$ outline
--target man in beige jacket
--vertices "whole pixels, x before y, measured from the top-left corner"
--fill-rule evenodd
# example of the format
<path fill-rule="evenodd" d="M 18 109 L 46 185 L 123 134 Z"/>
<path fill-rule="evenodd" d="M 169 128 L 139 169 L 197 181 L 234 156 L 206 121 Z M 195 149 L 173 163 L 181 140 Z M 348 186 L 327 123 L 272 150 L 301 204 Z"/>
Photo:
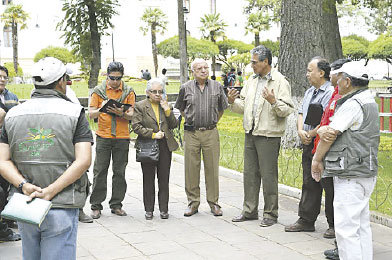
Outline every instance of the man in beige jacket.
<path fill-rule="evenodd" d="M 244 114 L 243 120 L 243 124 L 245 132 L 244 163 L 244 200 L 242 213 L 238 216 L 232 219 L 233 222 L 239 222 L 258 219 L 258 210 L 260 186 L 261 180 L 263 185 L 264 205 L 263 217 L 260 226 L 265 227 L 271 226 L 277 222 L 278 214 L 278 160 L 280 145 L 280 140 L 284 133 L 286 126 L 286 117 L 293 112 L 294 108 L 291 96 L 291 91 L 289 83 L 281 73 L 271 67 L 272 59 L 272 55 L 270 50 L 264 46 L 260 45 L 251 51 L 252 58 L 251 61 L 255 75 L 252 75 L 245 83 L 240 95 L 235 89 L 228 90 L 228 101 L 233 112 Z"/>

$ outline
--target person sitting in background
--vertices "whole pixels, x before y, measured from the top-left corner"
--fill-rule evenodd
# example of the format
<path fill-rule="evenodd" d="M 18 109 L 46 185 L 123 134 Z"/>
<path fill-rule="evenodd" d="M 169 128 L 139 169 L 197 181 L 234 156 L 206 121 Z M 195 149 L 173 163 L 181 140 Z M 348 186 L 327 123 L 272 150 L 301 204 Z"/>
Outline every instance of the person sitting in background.
<path fill-rule="evenodd" d="M 158 139 L 159 147 L 159 161 L 155 163 L 140 162 L 143 174 L 143 200 L 146 213 L 145 218 L 150 221 L 153 217 L 155 201 L 155 174 L 157 175 L 159 188 L 158 195 L 160 214 L 161 219 L 167 219 L 169 216 L 168 212 L 169 192 L 169 181 L 172 152 L 179 147 L 171 131 L 173 129 L 177 127 L 177 120 L 173 112 L 166 99 L 162 97 L 164 93 L 164 83 L 161 79 L 155 78 L 148 81 L 146 90 L 147 98 L 136 103 L 132 122 L 132 126 L 135 133 L 138 134 L 138 138 L 147 138 Z M 136 146 L 138 141 L 137 139 Z"/>

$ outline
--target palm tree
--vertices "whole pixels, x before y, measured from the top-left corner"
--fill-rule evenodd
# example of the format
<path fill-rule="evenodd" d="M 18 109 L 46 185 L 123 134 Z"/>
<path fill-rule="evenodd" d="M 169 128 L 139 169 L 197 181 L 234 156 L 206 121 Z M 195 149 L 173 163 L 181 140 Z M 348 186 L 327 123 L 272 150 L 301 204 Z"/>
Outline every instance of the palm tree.
<path fill-rule="evenodd" d="M 166 27 L 168 23 L 167 19 L 167 15 L 163 13 L 162 9 L 157 8 L 151 9 L 153 8 L 147 8 L 144 12 L 142 17 L 141 18 L 142 22 L 144 22 L 144 26 L 142 26 L 139 28 L 143 33 L 145 36 L 150 30 L 151 34 L 152 50 L 153 58 L 155 73 L 155 77 L 157 76 L 158 66 L 158 62 L 157 55 L 158 55 L 156 43 L 156 33 L 160 33 L 162 34 L 166 31 Z"/>
<path fill-rule="evenodd" d="M 20 26 L 20 30 L 24 30 L 27 26 L 26 21 L 29 17 L 28 13 L 27 13 L 22 9 L 22 5 L 11 5 L 13 4 L 9 5 L 1 16 L 1 20 L 4 22 L 4 26 L 7 27 L 11 27 L 12 31 L 12 35 L 13 55 L 13 63 L 16 74 L 18 73 L 18 25 Z"/>
<path fill-rule="evenodd" d="M 203 16 L 205 17 L 201 17 L 201 21 L 202 25 L 200 29 L 204 37 L 204 38 L 209 39 L 214 43 L 215 43 L 217 38 L 219 37 L 223 37 L 224 35 L 224 28 L 228 26 L 227 25 L 220 17 L 220 13 L 216 13 L 212 14 L 207 14 Z M 215 57 L 213 54 L 212 58 L 212 62 L 213 76 L 215 76 Z"/>
<path fill-rule="evenodd" d="M 246 34 L 251 33 L 255 34 L 255 46 L 261 45 L 260 44 L 260 33 L 261 31 L 265 31 L 270 29 L 270 21 L 271 19 L 268 14 L 264 14 L 263 12 L 259 11 L 258 12 L 249 14 L 247 23 L 245 28 L 246 32 Z"/>

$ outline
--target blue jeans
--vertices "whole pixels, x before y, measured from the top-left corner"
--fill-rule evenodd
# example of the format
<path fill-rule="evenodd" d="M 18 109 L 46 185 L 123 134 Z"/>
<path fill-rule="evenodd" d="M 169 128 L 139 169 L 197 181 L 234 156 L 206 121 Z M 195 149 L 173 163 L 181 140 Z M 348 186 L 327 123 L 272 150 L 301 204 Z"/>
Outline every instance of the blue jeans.
<path fill-rule="evenodd" d="M 78 217 L 79 209 L 70 209 L 56 208 L 50 210 L 40 227 L 28 223 L 18 222 L 19 230 L 22 238 L 23 260 L 55 259 L 65 259 L 69 260 L 76 259 L 76 244 L 78 224 Z"/>

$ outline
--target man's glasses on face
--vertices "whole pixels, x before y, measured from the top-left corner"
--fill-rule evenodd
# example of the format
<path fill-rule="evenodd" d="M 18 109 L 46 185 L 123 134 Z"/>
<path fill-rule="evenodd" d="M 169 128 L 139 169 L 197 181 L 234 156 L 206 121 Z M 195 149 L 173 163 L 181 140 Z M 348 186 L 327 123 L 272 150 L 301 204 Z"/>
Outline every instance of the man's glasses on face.
<path fill-rule="evenodd" d="M 8 80 L 8 77 L 6 76 L 2 76 L 1 74 L 0 79 L 3 80 Z"/>
<path fill-rule="evenodd" d="M 149 90 L 150 93 L 155 94 L 163 94 L 163 90 Z"/>
<path fill-rule="evenodd" d="M 122 76 L 108 76 L 109 79 L 115 81 L 121 80 L 122 78 Z"/>

